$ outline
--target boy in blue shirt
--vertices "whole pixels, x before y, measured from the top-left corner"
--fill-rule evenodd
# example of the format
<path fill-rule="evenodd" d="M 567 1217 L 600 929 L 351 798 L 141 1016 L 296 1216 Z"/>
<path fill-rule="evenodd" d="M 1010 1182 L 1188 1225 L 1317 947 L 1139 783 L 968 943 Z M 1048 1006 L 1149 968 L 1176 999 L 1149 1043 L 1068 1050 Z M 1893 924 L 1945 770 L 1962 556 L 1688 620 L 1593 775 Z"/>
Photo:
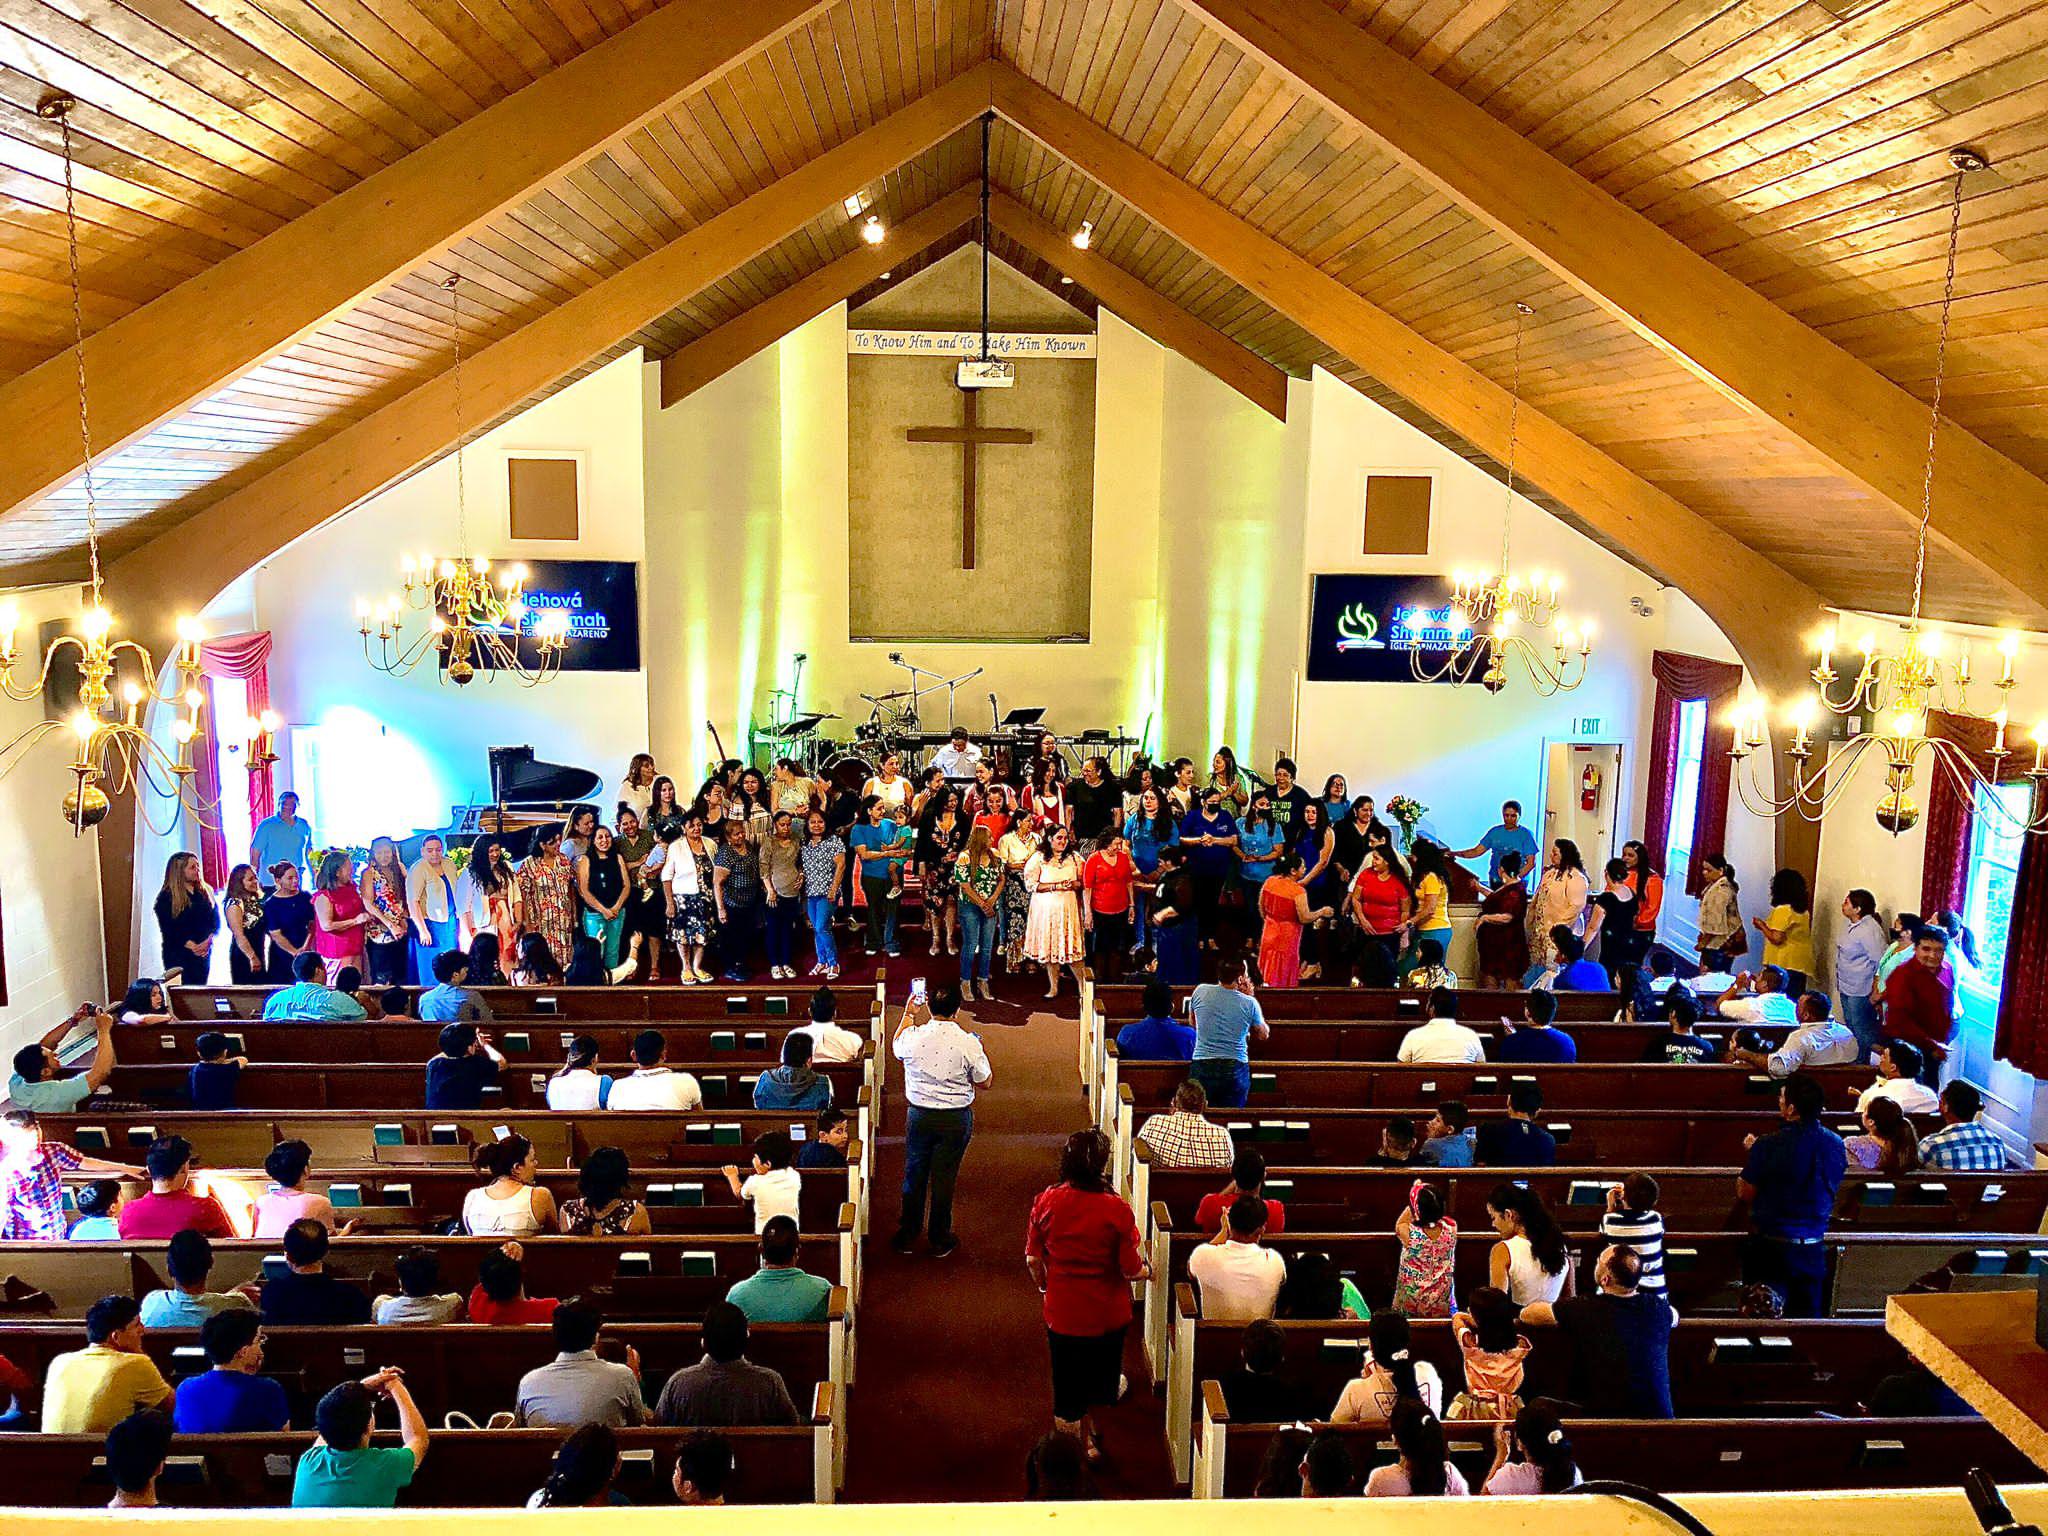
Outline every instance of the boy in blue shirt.
<path fill-rule="evenodd" d="M 224 1033 L 210 1030 L 202 1033 L 195 1044 L 199 1060 L 191 1068 L 188 1075 L 188 1095 L 193 1111 L 233 1110 L 236 1106 L 236 1096 L 239 1074 L 249 1063 L 245 1056 L 229 1055 L 230 1041 Z"/>
<path fill-rule="evenodd" d="M 1550 943 L 1558 958 L 1559 969 L 1552 982 L 1552 990 L 1598 992 L 1610 991 L 1610 982 L 1606 972 L 1599 964 L 1584 958 L 1584 942 L 1568 926 L 1560 925 L 1550 929 Z"/>
<path fill-rule="evenodd" d="M 178 1434 L 275 1432 L 289 1427 L 289 1404 L 282 1384 L 260 1374 L 263 1356 L 260 1319 L 253 1310 L 226 1310 L 211 1316 L 200 1328 L 200 1341 L 212 1368 L 180 1383 L 175 1393 L 174 1422 Z"/>
<path fill-rule="evenodd" d="M 1553 1024 L 1558 1005 L 1555 994 L 1538 990 L 1525 995 L 1523 1022 L 1519 1025 L 1503 1018 L 1505 1034 L 1494 1054 L 1499 1062 L 1552 1064 L 1577 1062 L 1576 1046 L 1572 1038 Z"/>
<path fill-rule="evenodd" d="M 1146 983 L 1143 995 L 1143 1018 L 1120 1028 L 1114 1042 L 1121 1058 L 1134 1060 L 1191 1060 L 1196 1042 L 1196 1029 L 1173 1019 L 1172 991 L 1168 985 L 1155 979 Z"/>
<path fill-rule="evenodd" d="M 319 1438 L 301 1457 L 296 1468 L 292 1498 L 293 1508 L 394 1508 L 398 1492 L 410 1484 L 429 1447 L 429 1431 L 398 1370 L 387 1368 L 357 1382 L 346 1382 L 326 1393 L 314 1411 Z M 373 1447 L 369 1445 L 376 1403 L 386 1397 L 395 1405 L 403 1444 L 398 1447 Z"/>

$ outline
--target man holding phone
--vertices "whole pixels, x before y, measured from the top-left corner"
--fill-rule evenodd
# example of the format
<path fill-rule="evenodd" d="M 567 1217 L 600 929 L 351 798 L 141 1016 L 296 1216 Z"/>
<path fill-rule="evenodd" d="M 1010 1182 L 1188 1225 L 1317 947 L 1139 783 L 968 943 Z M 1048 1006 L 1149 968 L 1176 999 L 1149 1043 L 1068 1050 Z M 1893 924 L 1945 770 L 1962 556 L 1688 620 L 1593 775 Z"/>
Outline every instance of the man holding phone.
<path fill-rule="evenodd" d="M 948 1257 L 960 1246 L 952 1227 L 952 1203 L 958 1172 L 973 1131 L 973 1107 L 976 1090 L 992 1081 L 992 1071 L 982 1042 L 955 1022 L 960 1000 L 957 988 L 946 982 L 928 992 L 924 978 L 915 978 L 909 1002 L 892 1038 L 892 1051 L 904 1066 L 907 1103 L 906 1158 L 899 1223 L 891 1248 L 907 1256 L 925 1225 L 927 1193 L 930 1201 L 928 1235 L 933 1256 Z"/>

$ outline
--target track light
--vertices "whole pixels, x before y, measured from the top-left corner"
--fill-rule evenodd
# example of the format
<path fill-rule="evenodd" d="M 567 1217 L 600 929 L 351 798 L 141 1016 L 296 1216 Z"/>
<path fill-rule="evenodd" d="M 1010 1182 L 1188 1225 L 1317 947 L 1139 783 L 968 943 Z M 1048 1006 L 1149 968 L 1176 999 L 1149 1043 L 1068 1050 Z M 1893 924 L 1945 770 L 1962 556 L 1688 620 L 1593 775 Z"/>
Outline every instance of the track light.
<path fill-rule="evenodd" d="M 1060 282 L 1062 286 L 1071 286 L 1074 280 L 1070 275 L 1061 275 Z"/>
<path fill-rule="evenodd" d="M 1092 221 L 1084 220 L 1079 229 L 1071 236 L 1071 243 L 1077 250 L 1088 250 L 1091 244 L 1093 227 Z"/>
<path fill-rule="evenodd" d="M 879 245 L 886 237 L 886 230 L 879 216 L 870 213 L 861 226 L 861 238 L 870 245 Z"/>
<path fill-rule="evenodd" d="M 884 271 L 880 276 L 880 281 L 890 281 L 893 277 L 893 271 Z"/>

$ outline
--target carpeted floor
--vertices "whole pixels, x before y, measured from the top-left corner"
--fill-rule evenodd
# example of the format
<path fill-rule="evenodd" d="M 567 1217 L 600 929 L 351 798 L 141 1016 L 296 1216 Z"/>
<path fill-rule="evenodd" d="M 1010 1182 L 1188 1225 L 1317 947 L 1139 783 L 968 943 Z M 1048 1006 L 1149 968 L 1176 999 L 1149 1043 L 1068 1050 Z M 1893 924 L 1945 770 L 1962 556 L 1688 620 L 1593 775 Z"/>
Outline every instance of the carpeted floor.
<path fill-rule="evenodd" d="M 994 1080 L 977 1102 L 975 1132 L 962 1168 L 954 1220 L 963 1246 L 950 1258 L 900 1257 L 888 1245 L 899 1211 L 903 1161 L 901 1071 L 892 1066 L 889 1122 L 879 1142 L 859 1328 L 858 1375 L 851 1397 L 847 1500 L 864 1502 L 1016 1499 L 1023 1495 L 1023 1467 L 1032 1444 L 1051 1427 L 1050 1389 L 1039 1298 L 1022 1265 L 1023 1227 L 1033 1198 L 1054 1178 L 1060 1144 L 1087 1120 L 1076 1071 L 1076 1003 L 1069 978 L 1055 1014 L 1043 1013 L 1042 977 L 1002 978 L 998 970 L 998 1001 L 965 1009 L 989 1052 Z M 1146 1382 L 1134 1323 L 1128 1361 L 1132 1392 L 1100 1418 L 1111 1462 L 1098 1479 L 1105 1497 L 1162 1496 L 1172 1493 L 1160 1402 Z M 922 932 L 906 930 L 903 958 L 888 961 L 891 1028 L 912 975 L 957 979 L 957 959 L 929 956 Z M 872 977 L 872 969 L 850 954 L 842 981 Z"/>

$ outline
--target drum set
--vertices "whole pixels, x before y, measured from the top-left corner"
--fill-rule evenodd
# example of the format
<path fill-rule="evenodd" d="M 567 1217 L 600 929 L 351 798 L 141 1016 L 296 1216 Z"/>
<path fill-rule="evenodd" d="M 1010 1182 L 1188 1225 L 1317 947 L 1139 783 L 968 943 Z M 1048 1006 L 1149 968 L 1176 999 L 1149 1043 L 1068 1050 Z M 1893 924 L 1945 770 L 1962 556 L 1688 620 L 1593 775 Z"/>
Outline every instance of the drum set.
<path fill-rule="evenodd" d="M 824 724 L 844 718 L 834 712 L 801 710 L 798 701 L 807 653 L 796 653 L 792 685 L 769 693 L 769 721 L 751 732 L 756 755 L 769 759 L 790 758 L 804 776 L 829 780 L 857 795 L 888 755 L 899 755 L 913 777 L 922 769 L 928 753 L 946 745 L 959 721 L 956 690 L 984 674 L 982 666 L 952 677 L 922 667 L 893 651 L 888 661 L 908 674 L 906 685 L 882 693 L 857 695 L 869 707 L 866 717 L 854 725 L 850 742 L 827 735 Z M 1143 746 L 1142 740 L 1121 730 L 1088 730 L 1077 736 L 1055 736 L 1041 730 L 1044 707 L 1016 708 L 1003 714 L 993 691 L 987 695 L 991 713 L 990 727 L 973 733 L 999 778 L 1012 779 L 1049 738 L 1055 749 L 1074 756 L 1101 754 L 1120 772 L 1117 756 Z M 935 695 L 945 693 L 944 728 L 939 728 Z"/>

